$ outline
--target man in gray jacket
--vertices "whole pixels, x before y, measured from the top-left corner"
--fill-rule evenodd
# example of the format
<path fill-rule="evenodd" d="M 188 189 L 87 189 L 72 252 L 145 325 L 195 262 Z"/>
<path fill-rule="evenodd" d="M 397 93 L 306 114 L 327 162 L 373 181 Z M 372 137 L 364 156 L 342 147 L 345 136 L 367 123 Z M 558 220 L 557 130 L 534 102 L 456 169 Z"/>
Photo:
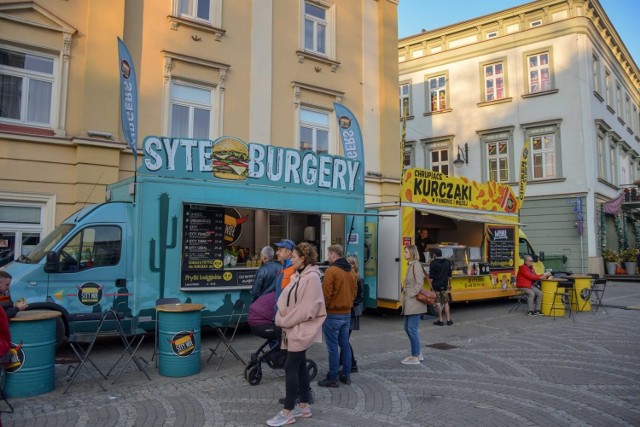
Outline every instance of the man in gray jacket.
<path fill-rule="evenodd" d="M 261 251 L 261 260 L 263 264 L 257 271 L 255 280 L 251 292 L 251 302 L 255 301 L 261 296 L 275 290 L 275 281 L 282 269 L 282 265 L 273 259 L 274 255 L 274 250 L 269 246 L 264 246 Z"/>

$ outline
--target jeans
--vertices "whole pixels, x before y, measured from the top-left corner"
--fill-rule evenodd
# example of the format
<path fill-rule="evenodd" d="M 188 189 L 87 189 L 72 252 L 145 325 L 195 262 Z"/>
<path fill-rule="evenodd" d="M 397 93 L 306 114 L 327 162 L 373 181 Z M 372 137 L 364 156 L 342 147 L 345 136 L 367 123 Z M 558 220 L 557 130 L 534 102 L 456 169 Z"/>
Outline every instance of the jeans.
<path fill-rule="evenodd" d="M 340 362 L 342 362 L 342 371 L 344 375 L 349 376 L 351 372 L 351 362 L 352 356 L 349 341 L 350 313 L 345 314 L 328 314 L 323 326 L 323 335 L 328 349 L 329 367 L 327 378 L 333 380 L 337 379 Z"/>
<path fill-rule="evenodd" d="M 286 393 L 284 409 L 290 410 L 294 409 L 296 397 L 300 391 L 300 403 L 309 403 L 309 395 L 310 385 L 309 372 L 306 365 L 306 350 L 299 352 L 287 352 L 287 356 L 284 367 L 285 373 L 285 387 Z"/>
<path fill-rule="evenodd" d="M 534 286 L 530 288 L 518 288 L 521 290 L 527 295 L 528 311 L 534 311 L 534 297 L 535 299 L 535 310 L 540 310 L 542 301 L 542 294 L 541 290 Z"/>
<path fill-rule="evenodd" d="M 420 345 L 419 328 L 420 314 L 413 315 L 404 315 L 404 329 L 408 336 L 410 341 L 411 347 L 411 355 L 418 357 L 421 350 Z"/>

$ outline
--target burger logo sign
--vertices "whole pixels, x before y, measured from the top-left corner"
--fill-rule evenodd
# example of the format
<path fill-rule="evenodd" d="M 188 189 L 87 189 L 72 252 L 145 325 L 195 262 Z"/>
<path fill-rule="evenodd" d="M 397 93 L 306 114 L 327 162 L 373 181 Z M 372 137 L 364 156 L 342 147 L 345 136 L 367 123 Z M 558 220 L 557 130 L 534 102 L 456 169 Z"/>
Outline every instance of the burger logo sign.
<path fill-rule="evenodd" d="M 249 156 L 248 147 L 245 143 L 238 139 L 229 137 L 223 137 L 218 140 L 213 147 L 211 154 L 212 170 L 213 177 L 230 180 L 246 180 L 248 176 L 248 168 Z"/>
<path fill-rule="evenodd" d="M 150 136 L 144 140 L 143 147 L 145 158 L 139 172 L 173 177 L 220 180 L 230 182 L 247 180 L 257 184 L 322 189 L 340 192 L 363 191 L 362 184 L 358 177 L 363 174 L 361 162 L 349 155 L 343 157 L 309 151 L 302 151 L 270 145 L 244 142 L 238 138 L 223 136 L 214 141 Z"/>

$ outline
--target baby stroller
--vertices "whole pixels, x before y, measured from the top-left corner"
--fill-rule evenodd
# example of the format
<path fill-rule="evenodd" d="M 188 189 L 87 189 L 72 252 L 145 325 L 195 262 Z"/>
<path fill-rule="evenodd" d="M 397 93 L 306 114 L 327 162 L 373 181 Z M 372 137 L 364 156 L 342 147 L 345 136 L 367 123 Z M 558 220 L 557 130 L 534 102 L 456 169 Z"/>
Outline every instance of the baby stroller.
<path fill-rule="evenodd" d="M 273 323 L 275 300 L 275 292 L 271 292 L 260 297 L 250 305 L 247 320 L 250 326 L 252 334 L 267 340 L 259 347 L 257 351 L 251 354 L 251 360 L 247 365 L 244 372 L 245 379 L 253 386 L 257 385 L 261 382 L 262 376 L 262 362 L 266 363 L 271 369 L 283 369 L 287 352 L 280 348 L 281 340 L 281 329 Z M 309 372 L 310 381 L 314 379 L 317 373 L 317 365 L 313 360 L 306 358 L 306 365 Z"/>

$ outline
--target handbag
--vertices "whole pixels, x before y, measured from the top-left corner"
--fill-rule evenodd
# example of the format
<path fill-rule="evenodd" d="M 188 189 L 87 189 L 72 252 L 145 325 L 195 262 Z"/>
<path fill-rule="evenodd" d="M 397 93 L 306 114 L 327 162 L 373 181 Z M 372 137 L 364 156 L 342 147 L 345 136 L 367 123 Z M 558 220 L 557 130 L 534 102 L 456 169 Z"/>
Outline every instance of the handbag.
<path fill-rule="evenodd" d="M 436 293 L 431 290 L 428 291 L 422 287 L 420 290 L 420 292 L 416 295 L 416 299 L 420 302 L 428 305 L 432 305 L 435 304 L 436 297 Z M 414 280 L 417 279 L 415 273 L 415 272 L 412 268 L 412 272 L 414 275 Z"/>

